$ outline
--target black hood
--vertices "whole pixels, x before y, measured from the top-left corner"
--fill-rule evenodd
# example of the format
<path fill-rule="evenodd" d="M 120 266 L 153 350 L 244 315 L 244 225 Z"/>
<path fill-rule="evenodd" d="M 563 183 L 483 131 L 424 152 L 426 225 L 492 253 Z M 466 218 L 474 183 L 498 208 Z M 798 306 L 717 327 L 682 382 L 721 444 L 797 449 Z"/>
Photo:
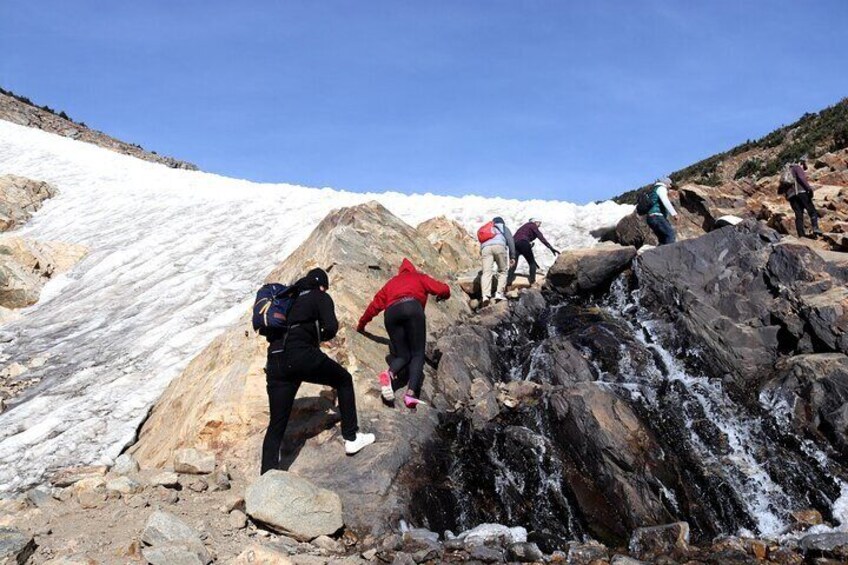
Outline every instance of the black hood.
<path fill-rule="evenodd" d="M 329 281 L 327 273 L 322 269 L 318 268 L 314 268 L 307 273 L 307 275 L 296 282 L 296 286 L 302 290 L 310 290 L 322 286 L 329 289 Z"/>

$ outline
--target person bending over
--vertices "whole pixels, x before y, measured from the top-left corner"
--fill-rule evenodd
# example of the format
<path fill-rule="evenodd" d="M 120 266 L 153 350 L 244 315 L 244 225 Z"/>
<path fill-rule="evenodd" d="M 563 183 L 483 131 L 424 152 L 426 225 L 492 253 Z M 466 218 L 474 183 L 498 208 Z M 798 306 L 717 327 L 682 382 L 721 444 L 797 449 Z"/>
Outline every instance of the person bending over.
<path fill-rule="evenodd" d="M 559 254 L 558 250 L 551 246 L 539 229 L 541 221 L 532 217 L 528 222 L 521 226 L 514 234 L 514 240 L 516 255 L 514 264 L 510 267 L 508 275 L 508 285 L 514 280 L 518 257 L 523 257 L 528 264 L 529 270 L 529 281 L 531 285 L 535 283 L 535 278 L 538 265 L 535 261 L 532 246 L 532 242 L 537 238 L 555 255 Z"/>
<path fill-rule="evenodd" d="M 669 177 L 665 177 L 655 182 L 652 192 L 653 203 L 647 213 L 646 222 L 657 238 L 660 245 L 675 243 L 676 239 L 676 233 L 674 228 L 668 218 L 670 218 L 676 222 L 677 214 L 668 196 L 668 191 L 672 186 L 672 181 Z"/>
<path fill-rule="evenodd" d="M 394 400 L 393 379 L 407 366 L 409 377 L 408 387 L 404 397 L 404 403 L 407 408 L 414 409 L 420 402 L 425 357 L 426 331 L 425 309 L 428 295 L 435 295 L 438 301 L 450 298 L 450 287 L 445 284 L 417 271 L 413 264 L 407 259 L 403 259 L 397 274 L 378 291 L 358 322 L 357 331 L 364 332 L 367 325 L 379 312 L 384 311 L 384 323 L 391 342 L 392 354 L 389 367 L 379 375 L 382 398 L 390 403 Z"/>

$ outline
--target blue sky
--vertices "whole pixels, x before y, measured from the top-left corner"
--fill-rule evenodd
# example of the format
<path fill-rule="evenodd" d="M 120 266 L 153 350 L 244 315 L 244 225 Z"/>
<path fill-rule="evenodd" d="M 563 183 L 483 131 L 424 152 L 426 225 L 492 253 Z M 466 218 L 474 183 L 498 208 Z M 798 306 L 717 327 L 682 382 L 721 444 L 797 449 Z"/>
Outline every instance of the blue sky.
<path fill-rule="evenodd" d="M 0 85 L 120 138 L 197 164 L 204 170 L 241 178 L 347 189 L 550 198 L 583 202 L 610 197 L 834 103 L 848 95 L 848 1 L 689 1 L 631 0 L 587 2 L 479 0 L 226 1 L 202 0 L 117 2 L 111 1 L 1 0 L 0 11 Z"/>

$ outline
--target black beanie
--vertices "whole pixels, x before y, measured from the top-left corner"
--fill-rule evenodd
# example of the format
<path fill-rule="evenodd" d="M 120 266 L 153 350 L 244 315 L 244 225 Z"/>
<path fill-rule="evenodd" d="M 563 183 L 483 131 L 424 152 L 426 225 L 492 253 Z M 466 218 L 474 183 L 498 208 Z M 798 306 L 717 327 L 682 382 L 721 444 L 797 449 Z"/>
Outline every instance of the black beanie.
<path fill-rule="evenodd" d="M 308 272 L 305 278 L 312 284 L 313 280 L 316 286 L 322 286 L 329 289 L 329 281 L 327 273 L 323 269 L 319 268 L 314 268 Z"/>

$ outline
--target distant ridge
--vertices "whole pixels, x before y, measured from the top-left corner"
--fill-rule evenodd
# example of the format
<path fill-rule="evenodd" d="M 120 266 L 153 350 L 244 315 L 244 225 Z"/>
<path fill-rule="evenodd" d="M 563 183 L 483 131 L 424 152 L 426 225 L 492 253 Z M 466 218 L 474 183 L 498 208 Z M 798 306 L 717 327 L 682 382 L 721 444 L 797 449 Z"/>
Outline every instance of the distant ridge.
<path fill-rule="evenodd" d="M 0 119 L 17 124 L 42 130 L 99 146 L 126 155 L 180 169 L 197 170 L 197 166 L 191 163 L 145 150 L 140 145 L 123 142 L 104 133 L 90 128 L 83 122 L 75 122 L 63 111 L 58 112 L 47 106 L 37 106 L 28 98 L 0 88 Z"/>
<path fill-rule="evenodd" d="M 777 174 L 784 163 L 797 160 L 804 156 L 814 160 L 826 153 L 848 148 L 848 97 L 835 104 L 816 113 L 807 113 L 790 125 L 780 127 L 763 137 L 753 141 L 749 140 L 727 151 L 714 155 L 670 174 L 677 185 L 694 184 L 716 187 L 740 180 L 754 181 Z M 624 193 L 614 198 L 615 203 L 634 204 L 637 193 L 642 187 Z"/>

